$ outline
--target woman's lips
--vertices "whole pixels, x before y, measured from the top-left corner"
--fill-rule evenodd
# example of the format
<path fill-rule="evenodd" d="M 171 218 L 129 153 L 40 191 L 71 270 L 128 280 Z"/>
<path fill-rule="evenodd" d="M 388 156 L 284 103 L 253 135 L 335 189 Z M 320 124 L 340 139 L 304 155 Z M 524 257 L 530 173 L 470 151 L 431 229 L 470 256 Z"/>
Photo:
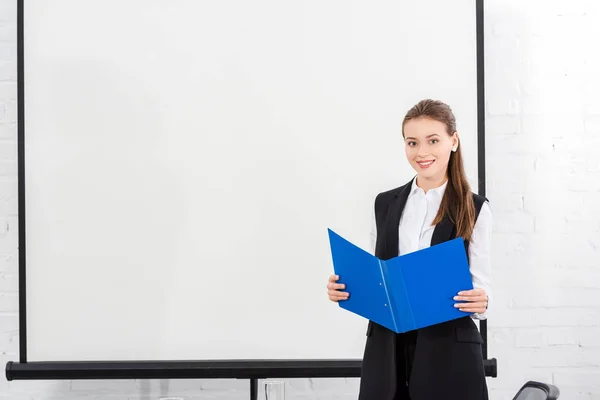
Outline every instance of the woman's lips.
<path fill-rule="evenodd" d="M 417 161 L 417 163 L 420 167 L 424 169 L 428 168 L 433 164 L 435 160 L 428 160 L 424 161 Z"/>

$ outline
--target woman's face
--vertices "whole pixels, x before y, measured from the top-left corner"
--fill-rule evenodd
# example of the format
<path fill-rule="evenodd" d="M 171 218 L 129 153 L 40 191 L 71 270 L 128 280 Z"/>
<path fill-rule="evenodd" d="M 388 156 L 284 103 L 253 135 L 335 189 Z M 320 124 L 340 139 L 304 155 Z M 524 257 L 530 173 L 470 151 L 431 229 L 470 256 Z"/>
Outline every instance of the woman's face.
<path fill-rule="evenodd" d="M 421 117 L 407 121 L 404 126 L 405 148 L 406 157 L 410 164 L 419 176 L 428 179 L 440 180 L 446 177 L 447 168 L 452 149 L 454 146 L 458 147 L 458 133 L 451 136 L 447 133 L 445 124 L 436 120 L 425 117 Z"/>

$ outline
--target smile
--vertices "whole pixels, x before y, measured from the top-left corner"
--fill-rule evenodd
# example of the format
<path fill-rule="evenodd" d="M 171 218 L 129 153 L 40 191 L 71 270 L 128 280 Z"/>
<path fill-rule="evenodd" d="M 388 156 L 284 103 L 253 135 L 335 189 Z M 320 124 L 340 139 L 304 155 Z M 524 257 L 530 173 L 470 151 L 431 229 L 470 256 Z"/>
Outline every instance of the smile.
<path fill-rule="evenodd" d="M 427 168 L 433 164 L 435 160 L 430 160 L 428 161 L 418 161 L 417 164 L 422 168 Z"/>

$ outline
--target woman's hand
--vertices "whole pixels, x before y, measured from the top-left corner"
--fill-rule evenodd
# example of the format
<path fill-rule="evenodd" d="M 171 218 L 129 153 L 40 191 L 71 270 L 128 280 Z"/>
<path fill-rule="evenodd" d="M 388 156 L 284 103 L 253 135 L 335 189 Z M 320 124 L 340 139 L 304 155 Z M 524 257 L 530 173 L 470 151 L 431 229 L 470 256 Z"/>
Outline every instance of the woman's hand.
<path fill-rule="evenodd" d="M 337 302 L 340 300 L 344 300 L 349 297 L 349 293 L 345 292 L 342 292 L 338 289 L 345 289 L 345 284 L 336 284 L 337 280 L 339 280 L 339 276 L 335 275 L 330 275 L 327 285 L 329 299 L 332 301 Z"/>
<path fill-rule="evenodd" d="M 483 313 L 486 311 L 488 304 L 488 297 L 484 289 L 480 288 L 476 288 L 476 289 L 464 291 L 459 292 L 453 299 L 461 302 L 454 305 L 461 311 L 472 313 Z"/>

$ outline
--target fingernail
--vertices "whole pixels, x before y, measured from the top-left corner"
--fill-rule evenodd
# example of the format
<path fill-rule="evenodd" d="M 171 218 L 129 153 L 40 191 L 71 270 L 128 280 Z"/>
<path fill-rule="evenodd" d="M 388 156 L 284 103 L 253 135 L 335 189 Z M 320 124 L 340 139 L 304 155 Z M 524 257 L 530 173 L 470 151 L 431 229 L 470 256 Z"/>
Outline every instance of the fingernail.
<path fill-rule="evenodd" d="M 458 296 L 454 296 L 456 297 L 453 297 L 453 300 L 458 300 Z"/>
<path fill-rule="evenodd" d="M 460 307 L 460 304 L 455 304 L 454 307 L 456 308 Z"/>
<path fill-rule="evenodd" d="M 457 295 L 462 295 L 465 293 L 462 291 L 457 293 L 459 294 Z"/>

